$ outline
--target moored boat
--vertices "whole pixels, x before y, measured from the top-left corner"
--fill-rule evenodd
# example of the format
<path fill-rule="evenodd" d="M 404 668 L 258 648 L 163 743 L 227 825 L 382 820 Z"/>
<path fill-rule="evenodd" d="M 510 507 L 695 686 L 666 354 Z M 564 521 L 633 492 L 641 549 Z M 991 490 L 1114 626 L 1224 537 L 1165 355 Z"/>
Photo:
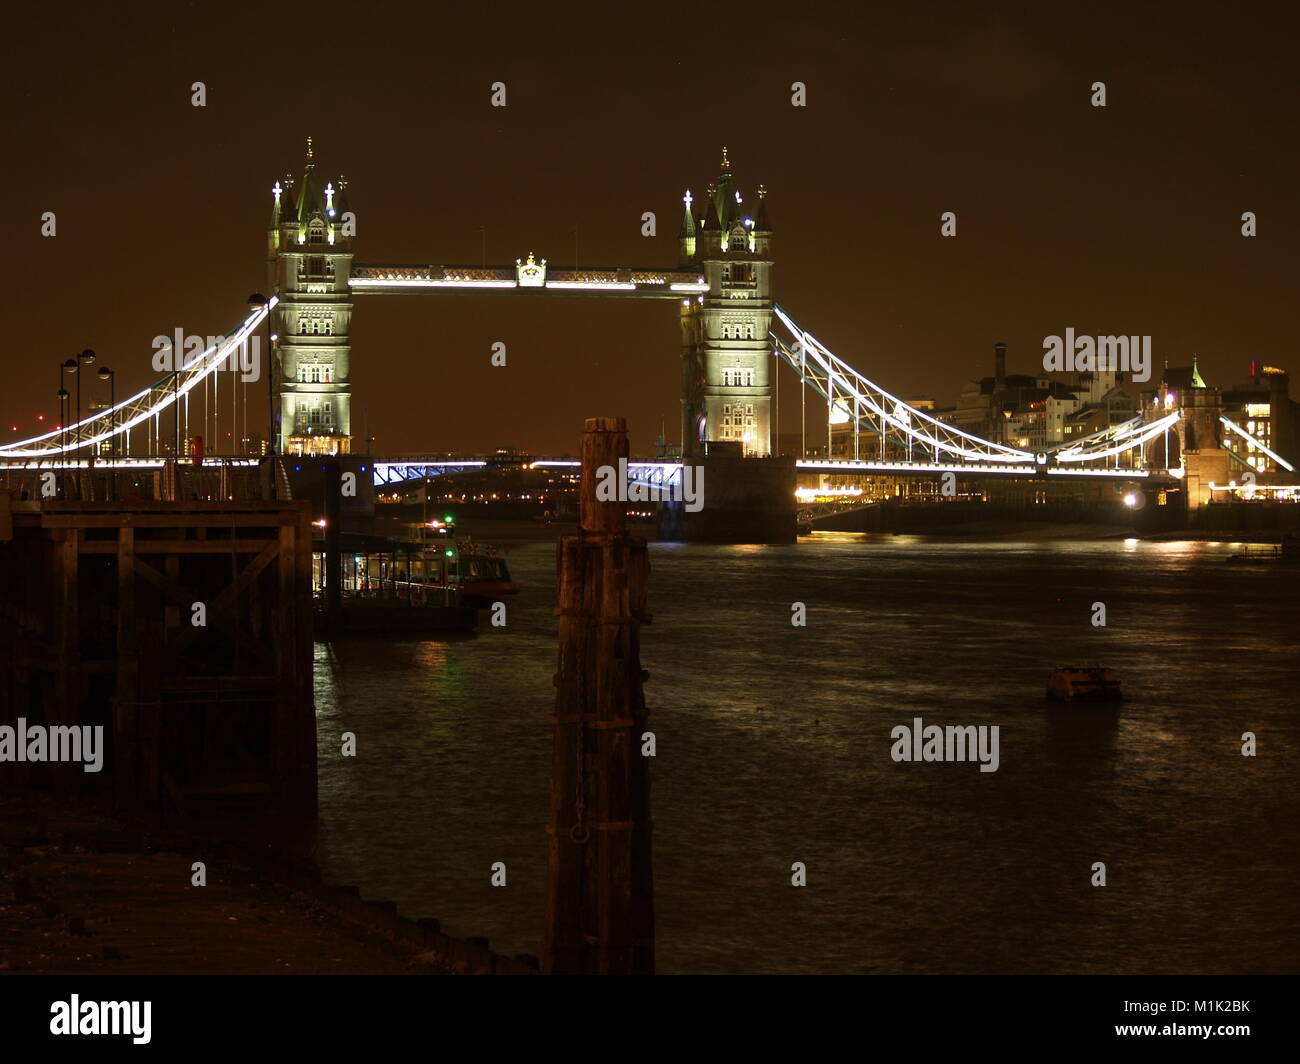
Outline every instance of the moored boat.
<path fill-rule="evenodd" d="M 485 609 L 505 597 L 518 594 L 519 588 L 512 578 L 500 548 L 464 542 L 457 545 L 454 563 L 447 567 L 447 581 L 460 590 L 461 600 L 467 605 Z"/>

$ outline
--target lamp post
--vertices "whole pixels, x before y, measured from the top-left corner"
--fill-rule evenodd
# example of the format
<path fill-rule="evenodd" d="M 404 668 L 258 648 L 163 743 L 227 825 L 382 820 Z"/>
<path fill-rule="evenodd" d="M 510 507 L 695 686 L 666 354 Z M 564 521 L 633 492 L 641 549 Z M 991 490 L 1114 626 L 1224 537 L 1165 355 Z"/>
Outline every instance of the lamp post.
<path fill-rule="evenodd" d="M 179 448 L 180 406 L 179 388 L 180 372 L 183 356 L 180 350 L 173 348 L 173 367 L 172 372 L 174 387 L 174 445 L 173 458 L 178 464 L 180 455 Z M 158 449 L 161 453 L 161 445 Z"/>
<path fill-rule="evenodd" d="M 81 414 L 80 384 L 83 373 L 77 373 L 77 416 L 78 422 L 77 441 L 78 445 L 84 437 L 80 426 Z M 90 366 L 95 362 L 96 358 L 95 352 L 90 349 L 84 349 L 78 357 L 81 367 L 88 371 Z"/>
<path fill-rule="evenodd" d="M 270 317 L 269 312 L 266 319 L 268 344 L 266 372 L 268 381 L 268 427 L 266 449 L 267 456 L 273 456 L 276 451 L 274 401 L 275 376 L 271 346 Z M 258 312 L 265 308 L 268 302 L 267 297 L 259 292 L 254 292 L 248 298 L 248 305 L 253 312 Z"/>
<path fill-rule="evenodd" d="M 97 377 L 102 381 L 108 381 L 110 386 L 109 434 L 109 439 L 112 440 L 116 422 L 115 411 L 115 373 L 111 368 L 104 366 L 97 371 Z M 112 443 L 113 453 L 116 454 L 116 443 Z"/>
<path fill-rule="evenodd" d="M 102 381 L 108 381 L 110 387 L 109 432 L 108 438 L 110 442 L 111 449 L 110 454 L 114 461 L 118 456 L 117 443 L 113 433 L 115 426 L 115 373 L 110 367 L 102 366 L 97 372 L 97 377 Z M 116 468 L 114 467 L 112 475 L 113 495 L 116 496 Z"/>
<path fill-rule="evenodd" d="M 61 464 L 66 465 L 66 446 L 67 420 L 65 414 L 65 404 L 70 398 L 70 393 L 61 386 L 57 393 L 59 400 L 60 453 Z M 60 483 L 60 491 L 62 491 L 62 483 Z"/>
<path fill-rule="evenodd" d="M 76 358 L 70 358 L 62 363 L 62 370 L 65 375 L 74 375 L 78 372 L 79 365 Z M 68 420 L 71 420 L 71 396 L 69 393 L 68 398 L 68 408 L 67 417 L 61 421 L 65 427 L 63 438 L 63 446 L 65 462 L 66 465 L 67 435 L 66 429 Z M 74 449 L 76 441 L 74 432 L 73 443 Z"/>

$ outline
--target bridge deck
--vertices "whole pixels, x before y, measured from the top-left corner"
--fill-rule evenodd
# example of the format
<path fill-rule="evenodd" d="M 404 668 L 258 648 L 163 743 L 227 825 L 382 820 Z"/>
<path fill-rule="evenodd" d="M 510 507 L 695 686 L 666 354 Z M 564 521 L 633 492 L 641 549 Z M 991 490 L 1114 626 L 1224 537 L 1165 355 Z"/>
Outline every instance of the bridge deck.
<path fill-rule="evenodd" d="M 355 265 L 349 279 L 349 288 L 357 294 L 393 294 L 418 290 L 489 291 L 499 293 L 508 289 L 524 293 L 563 295 L 603 295 L 620 298 L 678 299 L 708 290 L 708 286 L 699 270 L 666 269 L 662 270 L 621 267 L 550 268 L 541 262 L 501 266 L 416 265 Z"/>

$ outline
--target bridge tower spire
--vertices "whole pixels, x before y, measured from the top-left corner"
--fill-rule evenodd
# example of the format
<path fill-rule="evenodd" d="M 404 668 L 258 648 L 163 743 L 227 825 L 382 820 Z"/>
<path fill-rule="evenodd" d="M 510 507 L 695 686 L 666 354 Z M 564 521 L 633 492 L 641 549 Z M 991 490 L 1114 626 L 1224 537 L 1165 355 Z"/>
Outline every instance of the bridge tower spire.
<path fill-rule="evenodd" d="M 723 147 L 719 179 L 709 186 L 704 218 L 696 225 L 689 199 L 680 237 L 683 263 L 698 267 L 709 289 L 697 297 L 682 301 L 683 371 L 682 425 L 683 455 L 700 456 L 709 442 L 739 443 L 744 455 L 766 456 L 772 453 L 771 384 L 772 361 L 768 340 L 773 305 L 771 243 L 772 233 L 766 206 L 766 187 L 759 186 L 757 202 L 751 206 L 734 184 L 728 149 Z"/>
<path fill-rule="evenodd" d="M 354 225 L 349 211 L 346 178 L 324 179 L 316 172 L 313 139 L 307 138 L 305 170 L 294 197 L 292 177 L 275 184 L 268 261 L 271 287 L 280 299 L 275 314 L 273 350 L 270 371 L 278 374 L 277 454 L 345 454 L 351 451 L 350 402 L 350 324 L 352 309 L 350 282 Z"/>

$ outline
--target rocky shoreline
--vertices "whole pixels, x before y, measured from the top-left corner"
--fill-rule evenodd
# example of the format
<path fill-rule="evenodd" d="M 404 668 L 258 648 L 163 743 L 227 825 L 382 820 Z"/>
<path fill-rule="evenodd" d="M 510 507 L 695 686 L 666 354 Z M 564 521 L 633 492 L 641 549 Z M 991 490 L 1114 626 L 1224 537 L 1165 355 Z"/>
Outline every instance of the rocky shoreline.
<path fill-rule="evenodd" d="M 535 974 L 534 957 L 508 958 L 492 953 L 485 939 L 456 940 L 442 934 L 437 920 L 407 920 L 391 902 L 361 898 L 356 888 L 325 884 L 313 863 L 252 846 L 223 842 L 114 816 L 92 799 L 11 793 L 4 795 L 0 832 L 0 973 L 94 974 Z M 196 885 L 199 861 L 205 885 Z"/>

